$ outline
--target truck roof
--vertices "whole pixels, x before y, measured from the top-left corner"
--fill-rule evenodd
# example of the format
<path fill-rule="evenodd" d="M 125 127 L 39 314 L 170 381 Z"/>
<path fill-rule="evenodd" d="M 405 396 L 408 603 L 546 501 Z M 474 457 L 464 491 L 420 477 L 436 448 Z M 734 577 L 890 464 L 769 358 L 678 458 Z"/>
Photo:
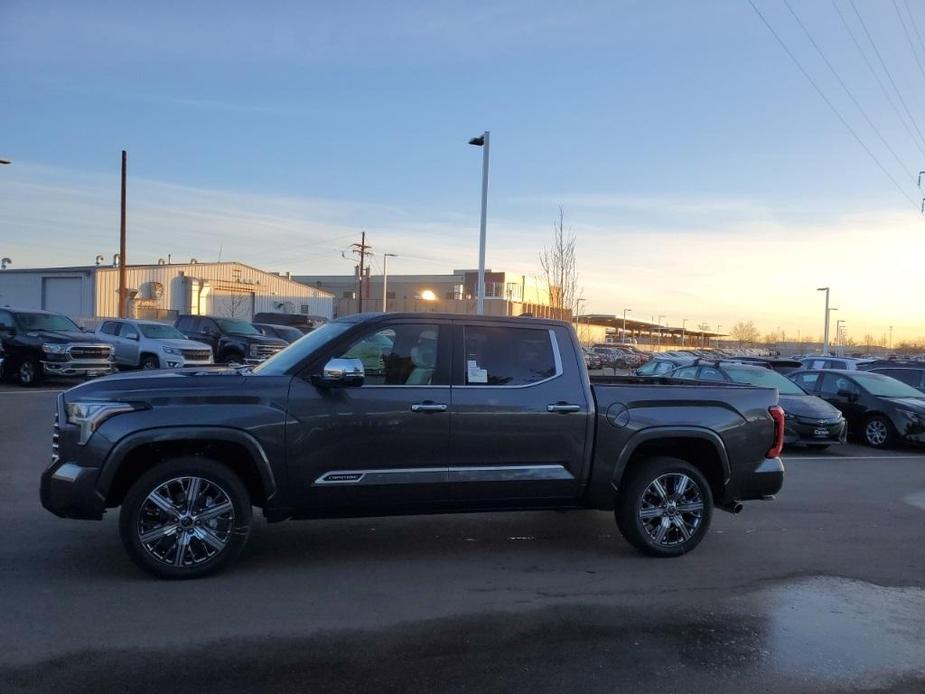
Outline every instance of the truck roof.
<path fill-rule="evenodd" d="M 380 312 L 365 312 L 336 318 L 333 322 L 346 322 L 357 323 L 376 320 L 385 318 L 414 319 L 430 318 L 442 320 L 490 322 L 515 326 L 520 325 L 534 325 L 539 324 L 543 325 L 571 327 L 569 322 L 560 320 L 527 316 L 498 316 L 452 313 L 420 312 L 390 313 Z"/>

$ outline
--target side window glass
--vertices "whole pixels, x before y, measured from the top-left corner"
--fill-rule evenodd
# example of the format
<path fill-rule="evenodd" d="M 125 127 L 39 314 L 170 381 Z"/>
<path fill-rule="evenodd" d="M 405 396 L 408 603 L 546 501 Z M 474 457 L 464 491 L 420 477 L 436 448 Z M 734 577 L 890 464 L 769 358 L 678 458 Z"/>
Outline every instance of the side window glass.
<path fill-rule="evenodd" d="M 698 367 L 684 367 L 674 372 L 673 376 L 677 378 L 688 379 L 695 379 Z"/>
<path fill-rule="evenodd" d="M 15 326 L 12 315 L 4 311 L 0 311 L 0 327 L 7 328 L 14 328 Z"/>
<path fill-rule="evenodd" d="M 660 362 L 655 368 L 655 373 L 658 375 L 664 374 L 669 372 L 675 368 L 675 365 L 669 362 Z"/>
<path fill-rule="evenodd" d="M 700 380 L 717 381 L 724 381 L 725 379 L 722 373 L 716 369 L 711 367 L 702 367 L 700 374 Z"/>
<path fill-rule="evenodd" d="M 806 374 L 800 374 L 794 378 L 795 382 L 809 392 L 814 391 L 819 375 L 815 373 L 810 373 Z"/>
<path fill-rule="evenodd" d="M 195 324 L 195 320 L 192 316 L 187 316 L 180 319 L 177 324 L 177 329 L 181 331 L 193 331 Z"/>
<path fill-rule="evenodd" d="M 832 374 L 826 374 L 822 382 L 821 388 L 821 392 L 827 395 L 836 395 L 840 392 L 858 393 L 859 391 L 856 385 L 849 379 L 843 376 Z"/>
<path fill-rule="evenodd" d="M 847 364 L 842 361 L 830 361 L 828 367 L 832 369 L 847 369 Z"/>
<path fill-rule="evenodd" d="M 113 321 L 108 321 L 103 323 L 101 330 L 102 333 L 110 335 L 116 335 L 118 331 L 118 323 Z"/>
<path fill-rule="evenodd" d="M 545 329 L 519 328 L 484 326 L 466 326 L 464 354 L 465 384 L 471 385 L 508 386 L 527 385 L 553 377 L 557 372 L 550 332 Z"/>
<path fill-rule="evenodd" d="M 118 332 L 119 336 L 125 338 L 134 339 L 138 337 L 138 332 L 136 328 L 130 324 L 126 323 L 122 323 L 120 327 Z"/>
<path fill-rule="evenodd" d="M 336 357 L 362 360 L 365 372 L 365 383 L 369 385 L 444 385 L 436 375 L 438 338 L 439 330 L 437 325 L 427 324 L 390 325 L 366 334 Z"/>

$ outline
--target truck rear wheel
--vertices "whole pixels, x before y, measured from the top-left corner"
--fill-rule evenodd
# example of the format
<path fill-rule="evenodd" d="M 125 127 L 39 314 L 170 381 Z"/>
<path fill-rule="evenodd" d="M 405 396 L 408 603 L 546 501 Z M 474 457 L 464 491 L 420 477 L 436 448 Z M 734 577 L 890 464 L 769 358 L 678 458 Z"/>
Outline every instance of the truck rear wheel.
<path fill-rule="evenodd" d="M 249 535 L 252 515 L 250 495 L 237 475 L 217 461 L 198 457 L 180 457 L 163 462 L 144 473 L 128 490 L 120 511 L 120 534 L 123 544 L 131 559 L 142 569 L 160 578 L 175 579 L 198 578 L 214 572 L 233 561 L 240 553 Z"/>
<path fill-rule="evenodd" d="M 19 363 L 14 374 L 19 385 L 25 387 L 32 387 L 38 385 L 42 379 L 43 373 L 41 364 L 33 357 L 25 357 Z"/>
<path fill-rule="evenodd" d="M 628 542 L 645 554 L 658 557 L 676 557 L 694 549 L 707 533 L 712 516 L 713 500 L 709 483 L 698 469 L 684 460 L 668 457 L 657 457 L 645 461 L 631 471 L 621 487 L 616 500 L 615 515 L 618 527 Z"/>

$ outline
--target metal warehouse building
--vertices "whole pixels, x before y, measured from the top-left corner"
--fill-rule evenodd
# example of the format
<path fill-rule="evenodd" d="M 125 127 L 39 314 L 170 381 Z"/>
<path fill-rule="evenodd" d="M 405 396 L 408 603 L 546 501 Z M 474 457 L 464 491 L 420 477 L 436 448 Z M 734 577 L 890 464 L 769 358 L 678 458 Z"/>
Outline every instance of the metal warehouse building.
<path fill-rule="evenodd" d="M 129 316 L 133 317 L 169 320 L 181 313 L 234 317 L 249 320 L 258 312 L 302 313 L 332 318 L 334 309 L 334 297 L 331 293 L 293 281 L 287 276 L 265 272 L 238 262 L 203 263 L 192 262 L 185 264 L 130 265 L 126 267 Z M 88 319 L 118 316 L 119 267 L 93 266 L 34 269 L 7 269 L 0 271 L 0 304 L 26 308 L 38 308 L 63 313 L 73 318 Z"/>

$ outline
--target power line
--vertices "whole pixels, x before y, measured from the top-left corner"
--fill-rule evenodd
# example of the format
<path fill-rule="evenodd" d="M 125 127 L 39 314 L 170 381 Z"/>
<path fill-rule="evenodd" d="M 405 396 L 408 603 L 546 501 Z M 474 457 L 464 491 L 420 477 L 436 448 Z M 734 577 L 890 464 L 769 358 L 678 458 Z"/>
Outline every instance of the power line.
<path fill-rule="evenodd" d="M 916 35 L 920 44 L 925 48 L 925 44 L 920 33 L 913 13 L 907 1 L 908 0 L 904 0 L 904 5 L 909 16 L 914 32 Z"/>
<path fill-rule="evenodd" d="M 901 104 L 914 128 L 924 143 L 925 139 L 920 130 L 914 117 L 908 107 L 894 79 L 868 29 L 855 4 L 854 0 L 849 0 L 850 4 L 875 52 L 877 57 L 897 95 Z"/>
<path fill-rule="evenodd" d="M 840 121 L 874 162 L 902 195 L 912 204 L 915 209 L 919 211 L 919 204 L 909 196 L 864 142 L 822 90 L 760 11 L 752 0 L 747 0 L 755 12 L 783 49 Z"/>
<path fill-rule="evenodd" d="M 860 112 L 868 124 L 874 131 L 882 143 L 892 155 L 899 166 L 907 172 L 914 184 L 916 180 L 915 175 L 903 162 L 895 151 L 886 140 L 879 129 L 873 122 L 828 58 L 813 37 L 808 29 L 796 13 L 788 0 L 783 0 L 786 7 L 806 35 L 808 39 L 853 103 Z"/>
<path fill-rule="evenodd" d="M 900 11 L 897 0 L 893 0 L 893 5 L 912 52 L 916 63 L 924 79 L 925 77 L 925 70 L 919 58 L 917 50 L 906 25 L 905 19 Z"/>
<path fill-rule="evenodd" d="M 832 4 L 835 10 L 858 51 L 862 57 L 869 70 L 877 82 L 887 101 L 913 143 L 917 148 L 924 158 L 925 156 L 925 150 L 916 138 L 903 115 L 900 112 L 893 98 L 890 94 L 886 86 L 870 61 L 866 52 L 861 45 L 846 18 L 837 4 L 836 0 L 832 0 Z"/>

